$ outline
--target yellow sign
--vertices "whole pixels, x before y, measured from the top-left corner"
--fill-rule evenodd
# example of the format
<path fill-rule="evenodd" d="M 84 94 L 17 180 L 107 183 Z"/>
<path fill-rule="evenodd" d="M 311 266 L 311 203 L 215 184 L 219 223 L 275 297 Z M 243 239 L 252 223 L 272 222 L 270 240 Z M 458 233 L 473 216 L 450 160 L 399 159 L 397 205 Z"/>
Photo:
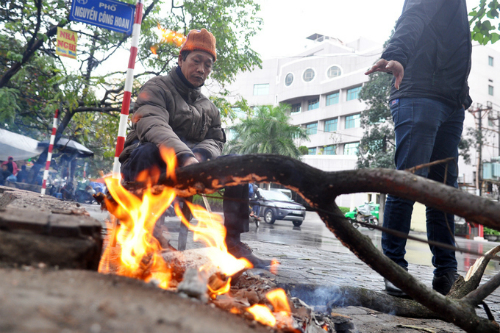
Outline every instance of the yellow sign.
<path fill-rule="evenodd" d="M 77 33 L 73 31 L 64 29 L 57 27 L 57 37 L 56 54 L 74 59 L 76 59 L 77 53 L 76 47 L 77 45 Z"/>

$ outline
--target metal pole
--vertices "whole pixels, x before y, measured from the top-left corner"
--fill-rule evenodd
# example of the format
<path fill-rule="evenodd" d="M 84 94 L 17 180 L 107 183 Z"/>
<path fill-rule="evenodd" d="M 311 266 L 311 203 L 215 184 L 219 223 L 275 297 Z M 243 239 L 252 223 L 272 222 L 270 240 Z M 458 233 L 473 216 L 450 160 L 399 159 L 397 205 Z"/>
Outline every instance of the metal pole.
<path fill-rule="evenodd" d="M 480 138 L 479 142 L 478 161 L 478 169 L 477 174 L 478 178 L 479 196 L 483 195 L 482 194 L 482 137 L 483 139 L 482 132 L 482 108 L 480 107 L 478 111 L 479 120 L 479 138 Z"/>
<path fill-rule="evenodd" d="M 134 21 L 131 46 L 126 79 L 125 84 L 124 94 L 121 111 L 119 127 L 114 159 L 113 170 L 113 176 L 116 180 L 120 178 L 120 163 L 118 159 L 124 147 L 126 132 L 126 127 L 129 114 L 134 72 L 135 62 L 138 50 L 138 45 L 142 20 L 143 6 L 143 0 L 138 0 L 136 4 L 136 9 Z"/>
<path fill-rule="evenodd" d="M 46 192 L 46 183 L 48 178 L 50 165 L 52 157 L 53 145 L 54 145 L 57 128 L 57 123 L 59 111 L 59 109 L 56 109 L 53 120 L 53 126 L 49 144 L 48 152 L 45 169 L 43 179 L 42 187 L 41 191 L 41 195 L 44 196 Z"/>

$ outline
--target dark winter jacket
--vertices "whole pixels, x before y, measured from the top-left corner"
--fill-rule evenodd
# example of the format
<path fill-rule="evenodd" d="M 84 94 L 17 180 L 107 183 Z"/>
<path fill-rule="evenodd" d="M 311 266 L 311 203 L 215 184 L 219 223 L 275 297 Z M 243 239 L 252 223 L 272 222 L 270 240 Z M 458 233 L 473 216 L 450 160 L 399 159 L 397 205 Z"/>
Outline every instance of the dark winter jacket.
<path fill-rule="evenodd" d="M 397 23 L 395 32 L 388 45 L 381 57 L 386 60 L 396 60 L 402 64 L 405 69 L 404 77 L 399 90 L 394 89 L 394 79 L 391 91 L 391 99 L 410 97 L 425 97 L 440 100 L 448 104 L 459 107 L 463 105 L 467 108 L 473 103 L 469 96 L 468 77 L 471 66 L 471 37 L 465 0 L 406 0 L 404 5 L 403 12 Z"/>
<path fill-rule="evenodd" d="M 158 146 L 163 145 L 174 149 L 180 163 L 187 157 L 194 156 L 193 152 L 198 152 L 206 159 L 215 158 L 221 154 L 225 139 L 225 135 L 221 127 L 220 113 L 214 104 L 201 93 L 199 88 L 195 88 L 185 79 L 180 70 L 173 69 L 167 76 L 158 76 L 148 81 L 142 88 L 134 106 L 132 131 L 128 134 L 125 144 L 125 148 L 121 154 L 119 159 L 121 163 L 125 162 L 139 142 L 152 142 Z"/>

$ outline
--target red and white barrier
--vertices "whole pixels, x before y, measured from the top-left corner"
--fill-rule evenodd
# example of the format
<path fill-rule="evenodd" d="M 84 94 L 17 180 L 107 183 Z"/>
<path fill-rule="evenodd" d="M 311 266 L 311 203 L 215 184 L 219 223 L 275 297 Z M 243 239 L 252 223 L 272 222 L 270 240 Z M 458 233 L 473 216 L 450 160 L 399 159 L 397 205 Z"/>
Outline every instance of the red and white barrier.
<path fill-rule="evenodd" d="M 126 129 L 131 99 L 132 88 L 134 72 L 135 62 L 138 50 L 138 45 L 142 20 L 143 10 L 143 0 L 138 0 L 136 4 L 136 8 L 133 29 L 131 46 L 124 92 L 121 111 L 119 127 L 114 159 L 113 170 L 113 178 L 120 179 L 120 163 L 118 159 L 124 148 L 126 133 Z"/>
<path fill-rule="evenodd" d="M 52 157 L 53 145 L 54 145 L 57 128 L 57 124 L 59 109 L 56 109 L 53 120 L 53 126 L 49 144 L 47 157 L 45 169 L 43 177 L 42 189 L 41 190 L 41 195 L 44 196 L 46 191 L 46 185 L 49 173 L 49 170 L 51 162 Z"/>

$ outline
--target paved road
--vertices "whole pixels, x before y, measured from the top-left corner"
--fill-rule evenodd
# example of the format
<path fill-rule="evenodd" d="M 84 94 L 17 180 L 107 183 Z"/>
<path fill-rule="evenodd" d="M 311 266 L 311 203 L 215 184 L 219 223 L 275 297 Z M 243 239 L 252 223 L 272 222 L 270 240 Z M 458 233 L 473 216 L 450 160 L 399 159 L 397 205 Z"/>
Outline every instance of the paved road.
<path fill-rule="evenodd" d="M 301 227 L 294 227 L 290 221 L 277 221 L 272 225 L 261 223 L 259 229 L 254 225 L 250 225 L 250 232 L 242 234 L 242 240 L 249 244 L 257 255 L 266 258 L 277 258 L 281 263 L 278 276 L 302 282 L 326 286 L 331 285 L 348 285 L 362 287 L 374 290 L 384 290 L 383 278 L 361 261 L 342 245 L 326 227 L 316 213 L 308 212 L 305 220 Z M 433 275 L 430 250 L 426 244 L 414 241 L 408 241 L 407 250 L 407 259 L 410 263 L 409 272 L 430 286 Z M 468 248 L 482 253 L 499 244 L 490 242 L 479 242 L 457 237 L 458 246 Z M 166 218 L 166 223 L 169 233 L 164 235 L 170 239 L 171 244 L 176 248 L 178 235 L 180 228 L 180 222 L 177 217 Z M 478 256 L 460 253 L 456 253 L 459 264 L 459 273 L 463 276 Z M 496 318 L 500 318 L 500 292 L 497 291 L 486 299 Z M 358 230 L 371 238 L 376 247 L 380 249 L 381 235 L 380 231 L 372 231 L 360 226 Z M 107 214 L 100 212 L 97 205 L 84 205 L 93 217 L 102 221 Z M 488 280 L 494 274 L 500 271 L 499 263 L 491 261 L 488 267 L 483 281 Z M 189 233 L 187 248 L 202 247 L 192 241 L 192 233 Z M 425 239 L 425 234 L 413 234 Z"/>

